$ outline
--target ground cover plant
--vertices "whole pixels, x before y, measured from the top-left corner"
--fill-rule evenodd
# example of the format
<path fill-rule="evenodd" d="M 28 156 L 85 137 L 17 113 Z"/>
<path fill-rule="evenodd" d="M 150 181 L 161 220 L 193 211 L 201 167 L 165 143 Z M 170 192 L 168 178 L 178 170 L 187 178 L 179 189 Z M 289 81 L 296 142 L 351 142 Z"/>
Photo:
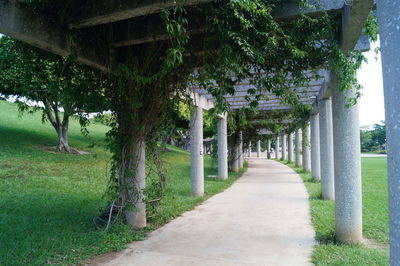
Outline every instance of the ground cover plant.
<path fill-rule="evenodd" d="M 325 201 L 321 197 L 320 183 L 312 178 L 310 174 L 303 171 L 302 167 L 295 167 L 295 164 L 283 162 L 300 174 L 309 193 L 312 219 L 316 234 L 316 240 L 318 244 L 315 247 L 313 255 L 313 262 L 317 265 L 389 265 L 389 245 L 388 202 L 387 175 L 387 162 L 386 158 L 362 158 L 363 222 L 363 234 L 367 244 L 359 245 L 360 244 L 346 245 L 335 243 L 334 227 L 334 214 L 335 210 L 334 201 Z"/>
<path fill-rule="evenodd" d="M 93 256 L 124 248 L 128 242 L 145 238 L 146 233 L 162 225 L 198 204 L 214 194 L 222 191 L 233 183 L 241 174 L 231 174 L 228 180 L 224 181 L 209 178 L 205 180 L 205 196 L 198 198 L 192 197 L 190 191 L 190 166 L 189 153 L 168 145 L 169 151 L 163 154 L 167 162 L 167 175 L 168 179 L 165 197 L 158 206 L 157 215 L 148 218 L 149 226 L 145 229 L 134 231 L 130 230 L 128 225 L 120 224 L 113 227 L 107 233 L 95 227 L 92 220 L 98 213 L 98 209 L 105 206 L 108 200 L 101 198 L 107 188 L 108 177 L 107 172 L 107 164 L 111 157 L 105 146 L 104 138 L 108 127 L 98 124 L 89 126 L 90 133 L 88 137 L 81 136 L 79 122 L 72 120 L 70 127 L 70 145 L 90 154 L 78 155 L 63 153 L 50 153 L 42 147 L 53 144 L 55 132 L 49 124 L 42 124 L 40 114 L 28 114 L 18 119 L 17 105 L 0 100 L 0 265 L 78 264 Z M 205 175 L 216 175 L 216 164 L 207 156 L 205 162 Z"/>

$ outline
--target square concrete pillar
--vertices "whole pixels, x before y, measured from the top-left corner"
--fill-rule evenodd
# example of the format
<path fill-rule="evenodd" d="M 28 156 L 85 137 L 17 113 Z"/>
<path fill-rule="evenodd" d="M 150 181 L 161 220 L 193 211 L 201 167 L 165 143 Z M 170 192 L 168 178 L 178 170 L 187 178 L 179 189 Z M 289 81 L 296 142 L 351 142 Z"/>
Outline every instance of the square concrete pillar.
<path fill-rule="evenodd" d="M 277 136 L 275 140 L 275 159 L 279 159 L 279 153 L 280 155 L 279 150 L 279 136 Z"/>

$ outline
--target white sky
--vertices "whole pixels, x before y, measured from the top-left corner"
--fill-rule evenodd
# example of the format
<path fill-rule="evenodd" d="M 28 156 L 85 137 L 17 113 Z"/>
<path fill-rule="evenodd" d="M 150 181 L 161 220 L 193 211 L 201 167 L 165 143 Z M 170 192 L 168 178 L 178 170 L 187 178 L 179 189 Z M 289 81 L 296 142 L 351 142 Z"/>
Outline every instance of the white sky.
<path fill-rule="evenodd" d="M 384 113 L 384 106 L 383 85 L 382 76 L 381 55 L 379 52 L 376 56 L 374 49 L 378 46 L 379 42 L 371 44 L 371 51 L 364 53 L 364 54 L 368 60 L 368 63 L 364 63 L 359 71 L 357 76 L 360 84 L 364 87 L 363 91 L 363 95 L 360 101 L 359 109 L 360 115 L 360 125 L 371 125 L 379 123 L 383 120 L 385 120 Z"/>

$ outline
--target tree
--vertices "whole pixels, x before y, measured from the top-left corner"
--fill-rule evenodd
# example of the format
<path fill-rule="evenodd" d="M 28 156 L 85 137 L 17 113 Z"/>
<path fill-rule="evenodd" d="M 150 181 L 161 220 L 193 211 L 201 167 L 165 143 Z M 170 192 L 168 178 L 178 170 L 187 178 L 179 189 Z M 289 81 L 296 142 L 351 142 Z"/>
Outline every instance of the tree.
<path fill-rule="evenodd" d="M 361 147 L 361 151 L 364 152 L 380 151 L 380 150 L 384 149 L 384 145 L 386 144 L 386 138 L 385 121 L 382 121 L 382 124 L 375 124 L 372 128 L 367 126 L 361 127 L 360 133 Z"/>
<path fill-rule="evenodd" d="M 386 130 L 385 121 L 380 121 L 383 123 L 381 124 L 376 124 L 372 127 L 374 128 L 372 132 L 371 138 L 372 142 L 379 146 L 379 149 L 382 149 L 383 145 L 386 144 Z"/>
<path fill-rule="evenodd" d="M 57 146 L 57 150 L 70 152 L 71 149 L 68 142 L 68 131 L 70 118 L 73 114 L 78 116 L 82 126 L 87 125 L 88 121 L 86 113 L 96 111 L 103 111 L 106 105 L 103 94 L 105 83 L 100 74 L 93 70 L 76 63 L 70 58 L 64 58 L 49 54 L 8 37 L 2 37 L 0 40 L 0 93 L 7 96 L 12 95 L 16 95 L 20 112 L 29 111 L 29 112 L 42 111 L 42 122 L 49 121 L 57 133 L 58 139 Z M 33 101 L 39 103 L 32 107 L 28 105 L 26 101 Z"/>

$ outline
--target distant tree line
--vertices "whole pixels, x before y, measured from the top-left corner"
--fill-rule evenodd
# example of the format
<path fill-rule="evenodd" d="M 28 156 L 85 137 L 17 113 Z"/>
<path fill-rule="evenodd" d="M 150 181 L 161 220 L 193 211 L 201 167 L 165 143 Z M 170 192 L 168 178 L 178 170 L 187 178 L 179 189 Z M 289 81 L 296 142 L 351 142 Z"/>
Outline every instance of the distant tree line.
<path fill-rule="evenodd" d="M 371 127 L 369 126 L 365 126 L 361 127 L 360 131 L 361 149 L 362 152 L 371 152 L 386 153 L 386 138 L 385 121 L 382 121 L 381 124 L 376 124 Z"/>

